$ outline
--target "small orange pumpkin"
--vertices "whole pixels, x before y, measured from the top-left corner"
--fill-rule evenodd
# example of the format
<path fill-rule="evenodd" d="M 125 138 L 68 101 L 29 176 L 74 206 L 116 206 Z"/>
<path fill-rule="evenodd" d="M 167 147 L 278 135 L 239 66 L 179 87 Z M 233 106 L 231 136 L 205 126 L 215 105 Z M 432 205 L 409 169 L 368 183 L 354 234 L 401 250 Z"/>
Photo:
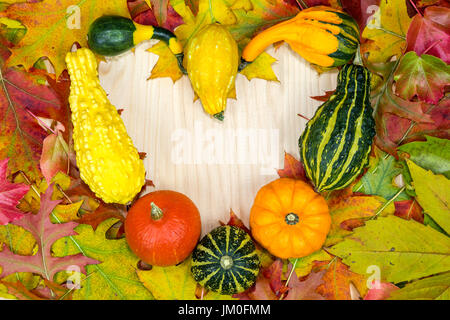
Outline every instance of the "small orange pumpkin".
<path fill-rule="evenodd" d="M 262 187 L 257 194 L 250 213 L 250 225 L 253 237 L 273 255 L 283 259 L 304 257 L 320 249 L 323 244 L 330 229 L 331 219 L 328 206 L 324 198 L 314 191 L 312 187 L 303 181 L 286 178 L 280 178 Z"/>
<path fill-rule="evenodd" d="M 175 265 L 186 259 L 195 247 L 199 239 L 201 231 L 201 221 L 199 212 L 196 206 L 188 197 L 181 193 L 168 190 L 163 190 L 150 193 L 140 198 L 129 210 L 124 223 L 126 239 L 131 250 L 143 261 L 150 265 L 163 266 Z"/>

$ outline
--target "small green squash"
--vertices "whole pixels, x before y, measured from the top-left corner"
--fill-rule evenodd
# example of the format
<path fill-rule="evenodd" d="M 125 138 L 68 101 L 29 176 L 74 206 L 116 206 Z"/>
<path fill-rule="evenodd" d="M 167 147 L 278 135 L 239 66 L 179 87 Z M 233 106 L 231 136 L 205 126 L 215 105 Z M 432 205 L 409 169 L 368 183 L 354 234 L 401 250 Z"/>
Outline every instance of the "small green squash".
<path fill-rule="evenodd" d="M 333 190 L 345 188 L 361 173 L 367 164 L 375 132 L 375 122 L 372 115 L 373 111 L 370 102 L 370 72 L 363 66 L 348 64 L 343 66 L 338 76 L 338 83 L 335 93 L 323 104 L 319 107 L 314 116 L 308 123 L 299 140 L 300 154 L 308 177 L 313 183 L 317 191 Z"/>
<path fill-rule="evenodd" d="M 175 36 L 170 30 L 160 27 L 139 24 L 128 18 L 120 16 L 106 15 L 95 20 L 90 26 L 88 33 L 88 43 L 89 47 L 94 53 L 105 56 L 115 56 L 125 52 L 131 49 L 144 40 L 155 39 L 160 40 L 166 43 L 171 51 L 177 59 L 181 72 L 186 73 L 182 64 L 184 56 L 182 46 Z"/>
<path fill-rule="evenodd" d="M 251 287 L 256 280 L 259 272 L 260 265 L 260 261 L 256 251 L 255 246 L 251 238 L 246 232 L 239 228 L 232 226 L 220 226 L 204 236 L 192 254 L 192 264 L 191 271 L 193 276 L 196 281 L 207 289 L 225 295 L 230 295 L 242 292 Z"/>

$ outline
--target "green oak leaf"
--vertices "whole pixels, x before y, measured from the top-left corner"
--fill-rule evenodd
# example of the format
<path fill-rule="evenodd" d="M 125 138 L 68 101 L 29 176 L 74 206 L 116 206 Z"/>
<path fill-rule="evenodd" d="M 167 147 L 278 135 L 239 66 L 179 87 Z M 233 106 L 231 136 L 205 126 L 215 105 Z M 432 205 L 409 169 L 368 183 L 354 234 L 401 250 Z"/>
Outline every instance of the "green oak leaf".
<path fill-rule="evenodd" d="M 436 300 L 450 300 L 450 273 L 446 273 L 419 280 L 406 284 L 402 289 L 393 291 L 388 299 L 392 300 L 427 300 L 431 299 Z"/>
<path fill-rule="evenodd" d="M 450 270 L 450 238 L 428 226 L 419 223 L 414 220 L 406 220 L 391 215 L 366 222 L 365 226 L 353 230 L 353 234 L 331 248 L 329 252 L 342 258 L 344 263 L 349 266 L 352 271 L 362 274 L 366 274 L 368 270 L 374 266 L 379 268 L 381 279 L 395 283 L 417 279 Z"/>
<path fill-rule="evenodd" d="M 421 167 L 432 171 L 436 174 L 442 174 L 450 180 L 450 140 L 437 138 L 430 136 L 426 136 L 426 141 L 417 141 L 405 144 L 399 147 L 398 150 L 409 154 L 409 159 Z"/>
<path fill-rule="evenodd" d="M 72 299 L 107 300 L 117 299 L 124 300 L 137 299 L 142 300 L 149 299 L 153 299 L 152 295 L 141 283 L 136 274 L 136 266 L 139 258 L 134 255 L 129 248 L 125 238 L 111 240 L 106 238 L 105 234 L 111 226 L 119 220 L 112 218 L 101 223 L 94 232 L 92 226 L 81 224 L 74 229 L 79 234 L 74 236 L 60 239 L 53 244 L 53 251 L 55 256 L 63 256 L 70 255 L 82 252 L 87 256 L 102 262 L 96 265 L 88 265 L 86 268 L 87 277 L 81 282 L 81 289 L 75 291 Z"/>
<path fill-rule="evenodd" d="M 429 171 L 420 167 L 410 160 L 407 160 L 407 164 L 412 178 L 418 202 L 427 214 L 448 234 L 450 234 L 450 181 L 442 175 L 436 175 Z"/>

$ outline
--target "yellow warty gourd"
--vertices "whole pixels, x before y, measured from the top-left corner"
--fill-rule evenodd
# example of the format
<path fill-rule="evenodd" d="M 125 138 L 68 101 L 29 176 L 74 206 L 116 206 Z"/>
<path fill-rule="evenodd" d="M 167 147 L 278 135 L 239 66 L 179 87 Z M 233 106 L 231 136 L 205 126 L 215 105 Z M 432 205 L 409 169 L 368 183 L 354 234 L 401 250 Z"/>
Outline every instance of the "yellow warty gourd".
<path fill-rule="evenodd" d="M 193 88 L 200 99 L 205 111 L 219 120 L 223 120 L 223 113 L 226 107 L 228 95 L 234 89 L 235 79 L 238 71 L 239 57 L 237 43 L 226 28 L 217 24 L 212 24 L 206 26 L 195 35 L 188 43 L 185 54 L 185 63 L 187 72 Z"/>
<path fill-rule="evenodd" d="M 69 101 L 72 113 L 73 135 L 77 164 L 80 170 L 81 178 L 97 196 L 106 202 L 125 204 L 130 202 L 141 189 L 145 182 L 145 168 L 133 143 L 127 132 L 124 124 L 116 109 L 109 101 L 106 94 L 99 82 L 96 59 L 93 53 L 85 47 L 74 52 L 67 53 L 66 62 L 71 81 Z"/>

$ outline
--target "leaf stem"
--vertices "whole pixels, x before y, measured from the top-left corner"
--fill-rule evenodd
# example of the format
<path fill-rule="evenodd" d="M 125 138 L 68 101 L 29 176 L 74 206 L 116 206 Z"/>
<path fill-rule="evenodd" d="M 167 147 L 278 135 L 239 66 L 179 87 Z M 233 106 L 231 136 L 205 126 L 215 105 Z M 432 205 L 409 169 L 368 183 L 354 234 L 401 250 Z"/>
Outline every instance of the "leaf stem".
<path fill-rule="evenodd" d="M 288 287 L 288 285 L 293 274 L 295 270 L 296 265 L 298 261 L 298 258 L 295 259 L 289 274 L 287 279 L 285 283 L 285 287 Z M 279 300 L 281 300 L 285 297 L 285 293 L 282 293 L 279 298 Z"/>
<path fill-rule="evenodd" d="M 376 212 L 374 215 L 369 218 L 369 220 L 373 220 L 375 218 L 389 205 L 406 189 L 406 186 L 402 186 L 404 187 L 400 188 L 394 196 L 383 204 Z"/>
<path fill-rule="evenodd" d="M 413 0 L 409 0 L 410 3 L 417 13 L 421 15 L 422 16 L 423 16 L 422 14 L 418 9 L 415 4 Z"/>

